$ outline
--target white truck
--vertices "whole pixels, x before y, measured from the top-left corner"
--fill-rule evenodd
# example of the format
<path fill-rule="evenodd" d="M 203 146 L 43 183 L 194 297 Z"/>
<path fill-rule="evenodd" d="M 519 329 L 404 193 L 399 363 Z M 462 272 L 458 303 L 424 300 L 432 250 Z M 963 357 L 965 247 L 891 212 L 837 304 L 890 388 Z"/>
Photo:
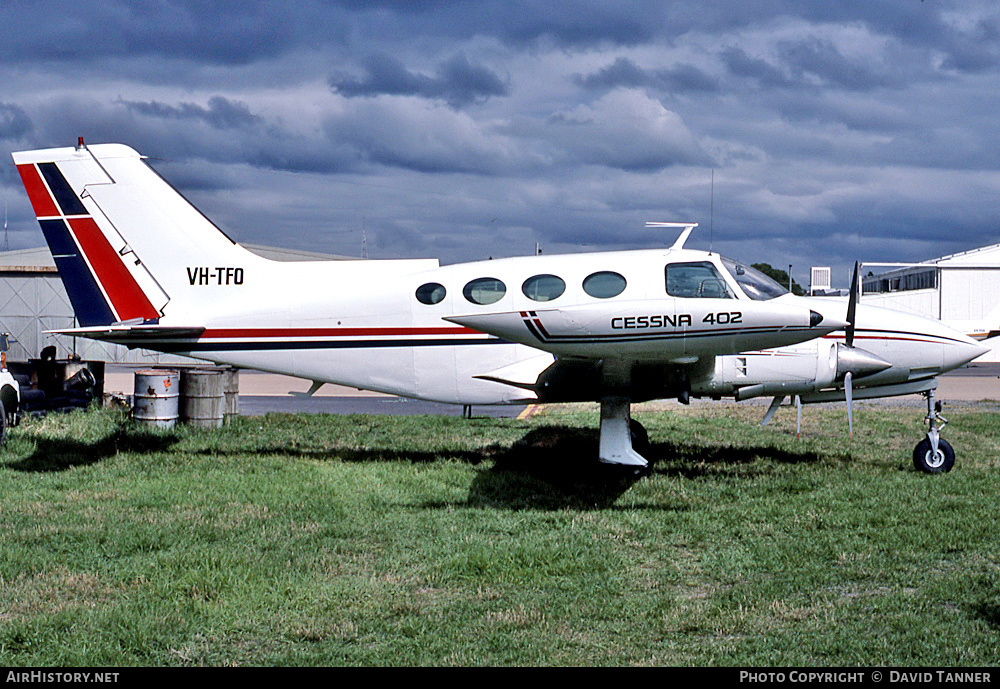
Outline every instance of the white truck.
<path fill-rule="evenodd" d="M 7 367 L 7 352 L 9 348 L 9 335 L 3 332 L 0 336 L 0 444 L 5 440 L 8 426 L 17 424 L 20 410 L 20 387 L 18 382 Z"/>

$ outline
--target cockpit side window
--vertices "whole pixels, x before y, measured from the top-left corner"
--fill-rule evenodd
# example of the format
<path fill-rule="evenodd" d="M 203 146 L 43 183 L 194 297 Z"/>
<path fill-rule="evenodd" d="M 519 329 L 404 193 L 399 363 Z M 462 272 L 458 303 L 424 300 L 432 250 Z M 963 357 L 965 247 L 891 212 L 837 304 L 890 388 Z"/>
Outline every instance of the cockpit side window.
<path fill-rule="evenodd" d="M 666 266 L 665 270 L 666 290 L 668 295 L 683 298 L 708 298 L 731 299 L 736 297 L 712 262 L 673 263 Z"/>
<path fill-rule="evenodd" d="M 787 294 L 787 290 L 771 278 L 751 266 L 747 266 L 731 259 L 722 257 L 723 264 L 740 286 L 746 295 L 754 300 L 767 300 Z"/>

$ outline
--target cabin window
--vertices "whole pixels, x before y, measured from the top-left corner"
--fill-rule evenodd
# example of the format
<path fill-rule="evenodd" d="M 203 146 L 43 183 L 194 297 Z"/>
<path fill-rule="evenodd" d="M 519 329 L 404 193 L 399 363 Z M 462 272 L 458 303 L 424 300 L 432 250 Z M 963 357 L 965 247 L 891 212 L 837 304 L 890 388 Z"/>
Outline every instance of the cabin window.
<path fill-rule="evenodd" d="M 529 298 L 535 301 L 543 302 L 554 300 L 563 294 L 565 290 L 565 282 L 559 277 L 554 275 L 544 274 L 534 276 L 525 280 L 522 286 L 522 292 Z"/>
<path fill-rule="evenodd" d="M 493 304 L 503 298 L 506 292 L 506 286 L 501 280 L 489 277 L 484 277 L 473 280 L 466 284 L 463 290 L 463 294 L 467 300 L 473 303 L 483 305 Z"/>
<path fill-rule="evenodd" d="M 438 283 L 426 283 L 417 288 L 415 296 L 418 301 L 424 304 L 430 305 L 437 304 L 444 300 L 446 294 L 446 290 L 444 286 Z"/>
<path fill-rule="evenodd" d="M 586 293 L 592 297 L 605 299 L 617 296 L 623 292 L 626 286 L 626 281 L 624 277 L 616 272 L 608 271 L 601 271 L 590 275 L 583 282 L 583 288 Z"/>
<path fill-rule="evenodd" d="M 736 297 L 712 262 L 701 262 L 679 263 L 668 264 L 665 269 L 666 290 L 668 295 L 683 298 L 718 298 L 731 299 Z"/>

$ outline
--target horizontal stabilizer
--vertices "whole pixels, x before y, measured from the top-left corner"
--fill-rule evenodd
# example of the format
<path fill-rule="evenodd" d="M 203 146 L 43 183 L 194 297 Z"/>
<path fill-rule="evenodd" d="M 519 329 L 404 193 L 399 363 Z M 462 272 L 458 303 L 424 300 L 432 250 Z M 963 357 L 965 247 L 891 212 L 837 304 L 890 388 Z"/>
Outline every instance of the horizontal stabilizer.
<path fill-rule="evenodd" d="M 108 326 L 94 326 L 46 331 L 46 334 L 66 335 L 124 344 L 143 342 L 196 338 L 206 331 L 204 327 L 165 326 L 155 325 L 110 325 Z"/>

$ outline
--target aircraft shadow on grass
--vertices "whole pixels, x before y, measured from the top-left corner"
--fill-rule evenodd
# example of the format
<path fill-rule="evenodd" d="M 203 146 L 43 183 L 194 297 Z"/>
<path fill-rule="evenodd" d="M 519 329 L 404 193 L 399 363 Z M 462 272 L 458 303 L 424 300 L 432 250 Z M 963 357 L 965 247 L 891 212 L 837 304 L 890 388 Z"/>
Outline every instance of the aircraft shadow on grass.
<path fill-rule="evenodd" d="M 498 450 L 492 455 L 493 467 L 481 473 L 473 482 L 469 498 L 470 505 L 517 509 L 604 508 L 610 506 L 636 482 L 651 474 L 693 478 L 708 474 L 723 475 L 736 473 L 736 467 L 767 458 L 777 462 L 793 464 L 818 462 L 821 456 L 813 452 L 790 452 L 769 446 L 713 447 L 668 442 L 651 444 L 642 452 L 651 462 L 646 472 L 637 472 L 633 468 L 604 464 L 597 461 L 599 438 L 597 429 L 547 426 L 533 430 L 509 448 Z"/>
<path fill-rule="evenodd" d="M 644 451 L 652 464 L 644 471 L 598 462 L 599 432 L 593 428 L 546 426 L 532 430 L 508 448 L 494 445 L 468 450 L 412 451 L 383 448 L 321 448 L 274 446 L 254 448 L 251 453 L 360 463 L 399 462 L 426 463 L 448 458 L 476 465 L 493 463 L 478 474 L 470 486 L 467 505 L 510 509 L 592 509 L 609 507 L 638 481 L 651 474 L 690 478 L 737 473 L 737 467 L 765 458 L 791 464 L 818 462 L 821 456 L 813 452 L 792 452 L 768 446 L 713 447 L 668 442 L 652 443 Z M 56 472 L 91 465 L 122 452 L 145 454 L 168 451 L 181 437 L 175 433 L 141 430 L 130 424 L 123 424 L 95 442 L 70 438 L 40 439 L 31 455 L 5 464 L 12 470 L 30 472 Z M 214 449 L 201 452 L 225 456 L 225 451 Z"/>
<path fill-rule="evenodd" d="M 972 613 L 995 630 L 1000 630 L 1000 605 L 993 600 L 984 599 L 982 602 L 972 608 Z M 992 595 L 992 591 L 988 591 L 986 595 Z"/>
<path fill-rule="evenodd" d="M 178 441 L 179 437 L 172 433 L 138 430 L 127 425 L 121 425 L 109 434 L 95 441 L 85 441 L 72 438 L 38 439 L 34 450 L 28 457 L 4 464 L 7 468 L 17 471 L 42 473 L 63 471 L 77 467 L 91 465 L 122 452 L 139 453 L 153 453 L 167 450 Z"/>

